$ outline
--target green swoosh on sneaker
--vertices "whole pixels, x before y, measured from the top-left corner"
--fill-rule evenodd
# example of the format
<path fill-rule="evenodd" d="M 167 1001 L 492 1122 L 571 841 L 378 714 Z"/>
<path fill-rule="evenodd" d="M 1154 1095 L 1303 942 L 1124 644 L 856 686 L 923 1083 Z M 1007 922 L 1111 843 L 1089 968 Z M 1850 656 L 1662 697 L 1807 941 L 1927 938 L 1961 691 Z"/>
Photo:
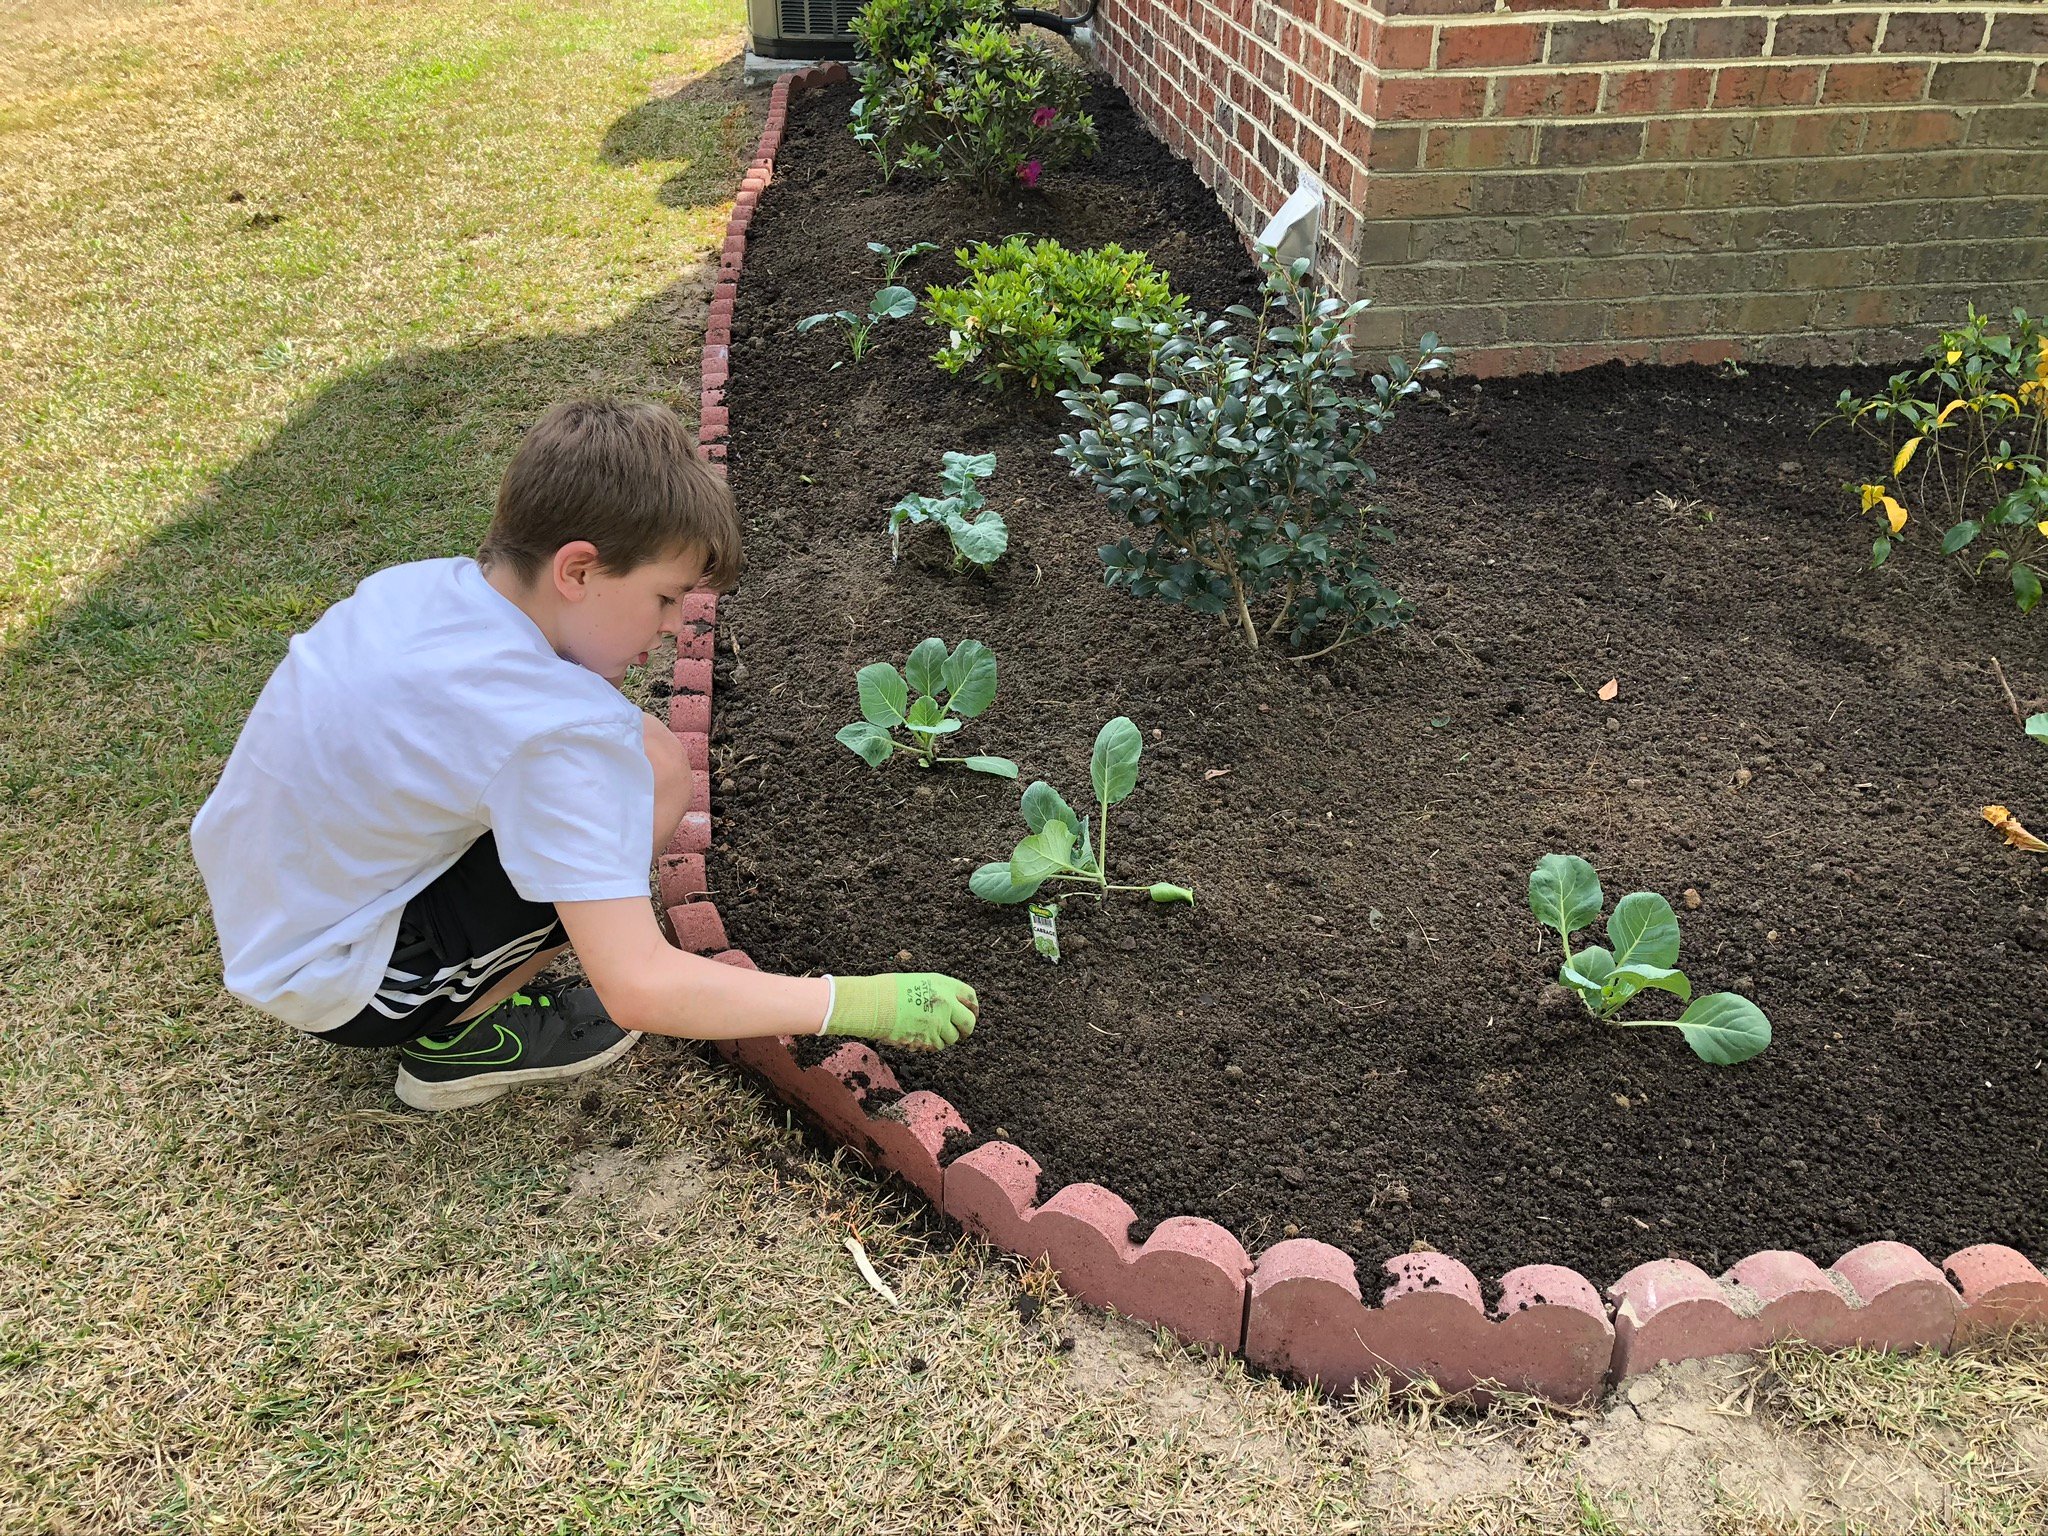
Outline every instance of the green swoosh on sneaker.
<path fill-rule="evenodd" d="M 496 1038 L 486 1045 L 459 1052 L 455 1049 L 469 1042 L 473 1030 L 441 1043 L 423 1037 L 407 1043 L 401 1054 L 416 1056 L 420 1059 L 480 1066 L 508 1065 L 520 1060 L 522 1044 L 518 1036 L 500 1021 L 492 1020 Z"/>

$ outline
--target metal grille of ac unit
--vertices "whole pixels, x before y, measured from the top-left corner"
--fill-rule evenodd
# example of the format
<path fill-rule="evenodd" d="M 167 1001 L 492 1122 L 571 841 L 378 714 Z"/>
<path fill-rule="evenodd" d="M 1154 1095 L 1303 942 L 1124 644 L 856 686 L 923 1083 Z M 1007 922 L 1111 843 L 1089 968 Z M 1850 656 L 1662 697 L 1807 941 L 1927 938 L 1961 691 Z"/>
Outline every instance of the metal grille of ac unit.
<path fill-rule="evenodd" d="M 835 37 L 849 35 L 851 18 L 864 0 L 780 0 L 780 30 L 783 37 Z"/>

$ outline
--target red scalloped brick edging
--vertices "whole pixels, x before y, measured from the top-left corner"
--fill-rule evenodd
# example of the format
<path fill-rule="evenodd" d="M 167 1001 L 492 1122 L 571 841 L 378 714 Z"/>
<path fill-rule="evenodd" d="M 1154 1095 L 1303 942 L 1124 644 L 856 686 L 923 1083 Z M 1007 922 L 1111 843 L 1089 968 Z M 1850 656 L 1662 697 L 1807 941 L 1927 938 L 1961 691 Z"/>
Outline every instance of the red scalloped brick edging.
<path fill-rule="evenodd" d="M 1375 1300 L 1342 1250 L 1312 1239 L 1286 1239 L 1253 1256 L 1221 1225 L 1184 1215 L 1162 1220 L 1142 1245 L 1129 1240 L 1134 1208 L 1102 1185 L 1073 1183 L 1038 1201 L 1040 1166 L 1023 1149 L 995 1140 L 942 1164 L 945 1139 L 972 1129 L 950 1102 L 926 1090 L 903 1094 L 891 1069 L 868 1044 L 850 1040 L 814 1067 L 801 1067 L 786 1036 L 713 1042 L 723 1059 L 748 1068 L 835 1139 L 899 1176 L 963 1229 L 1025 1259 L 1047 1258 L 1067 1292 L 1086 1303 L 1171 1329 L 1185 1341 L 1336 1390 L 1379 1376 L 1483 1395 L 1498 1387 L 1572 1403 L 1663 1362 L 1753 1350 L 1785 1338 L 1821 1345 L 1941 1350 L 2019 1326 L 2048 1326 L 2048 1278 L 2018 1251 L 1991 1243 L 1961 1249 L 1939 1267 L 1902 1243 L 1870 1243 L 1849 1251 L 1827 1270 L 1795 1252 L 1754 1253 L 1717 1278 L 1680 1259 L 1640 1264 L 1602 1293 L 1576 1271 L 1546 1263 L 1518 1267 L 1500 1278 L 1501 1300 L 1489 1310 L 1477 1277 L 1457 1259 L 1434 1253 L 1392 1257 Z M 749 223 L 767 186 L 793 97 L 849 78 L 844 64 L 828 63 L 786 76 L 774 86 L 766 125 L 731 214 L 711 303 L 702 357 L 699 443 L 722 474 L 727 448 L 731 327 Z M 675 943 L 724 963 L 753 967 L 747 954 L 732 947 L 705 878 L 712 820 L 693 809 L 658 862 L 661 903 Z M 702 782 L 707 782 L 716 598 L 692 596 L 672 681 L 670 720 Z"/>

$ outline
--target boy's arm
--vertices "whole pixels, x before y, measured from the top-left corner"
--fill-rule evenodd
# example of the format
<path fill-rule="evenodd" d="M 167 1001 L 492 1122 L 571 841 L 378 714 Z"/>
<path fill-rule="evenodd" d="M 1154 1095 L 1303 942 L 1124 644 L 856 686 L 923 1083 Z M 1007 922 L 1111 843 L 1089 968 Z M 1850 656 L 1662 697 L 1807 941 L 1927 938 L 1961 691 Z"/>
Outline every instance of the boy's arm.
<path fill-rule="evenodd" d="M 771 974 L 721 963 L 676 949 L 666 941 L 646 900 L 632 898 L 558 903 L 556 907 L 585 974 L 614 1023 L 625 1029 L 686 1038 L 729 1039 L 819 1033 L 831 1005 L 830 1034 L 859 1036 L 914 1048 L 935 1049 L 971 1033 L 979 1003 L 970 987 L 945 976 L 892 974 L 875 977 L 802 978 Z"/>

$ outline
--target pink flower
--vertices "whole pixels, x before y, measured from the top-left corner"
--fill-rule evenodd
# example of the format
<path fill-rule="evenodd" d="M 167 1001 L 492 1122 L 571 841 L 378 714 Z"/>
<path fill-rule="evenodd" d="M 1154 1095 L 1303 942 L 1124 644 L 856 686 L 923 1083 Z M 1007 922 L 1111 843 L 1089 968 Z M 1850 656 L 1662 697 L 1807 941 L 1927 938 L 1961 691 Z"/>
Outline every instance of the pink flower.
<path fill-rule="evenodd" d="M 1043 129 L 1048 127 L 1057 120 L 1059 114 L 1057 109 L 1047 106 L 1042 106 L 1033 112 L 1031 121 L 1034 128 Z"/>
<path fill-rule="evenodd" d="M 1035 188 L 1038 184 L 1042 171 L 1041 163 L 1037 160 L 1030 160 L 1020 164 L 1016 173 L 1019 180 L 1028 188 Z"/>

